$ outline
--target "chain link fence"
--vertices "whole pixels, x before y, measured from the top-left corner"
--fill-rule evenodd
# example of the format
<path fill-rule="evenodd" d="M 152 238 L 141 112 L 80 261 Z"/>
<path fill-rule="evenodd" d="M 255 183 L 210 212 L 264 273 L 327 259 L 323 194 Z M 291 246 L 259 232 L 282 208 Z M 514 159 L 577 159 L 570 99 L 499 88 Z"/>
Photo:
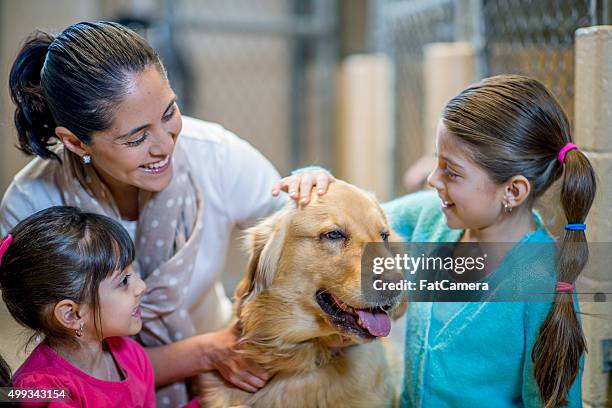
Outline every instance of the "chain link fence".
<path fill-rule="evenodd" d="M 376 51 L 385 53 L 391 57 L 395 70 L 394 87 L 395 93 L 395 116 L 394 120 L 395 146 L 393 167 L 395 195 L 402 191 L 401 180 L 403 172 L 424 153 L 425 127 L 424 94 L 423 47 L 427 44 L 435 42 L 448 42 L 454 40 L 454 16 L 455 10 L 452 0 L 419 0 L 415 1 L 377 1 L 375 8 L 371 13 L 375 20 L 373 33 Z"/>
<path fill-rule="evenodd" d="M 573 99 L 574 95 L 574 34 L 577 28 L 591 25 L 593 19 L 590 1 L 584 0 L 573 1 L 553 0 L 489 0 L 483 2 L 483 13 L 485 24 L 486 52 L 488 75 L 510 72 L 532 76 L 543 82 L 559 100 L 570 119 L 573 119 L 574 109 Z"/>
<path fill-rule="evenodd" d="M 425 139 L 423 73 L 423 46 L 434 42 L 467 41 L 472 43 L 476 52 L 476 77 L 483 77 L 503 73 L 513 73 L 531 76 L 543 82 L 559 100 L 569 117 L 573 119 L 574 75 L 574 33 L 577 28 L 602 23 L 609 12 L 607 1 L 579 0 L 378 0 L 373 3 L 370 34 L 373 51 L 382 52 L 390 56 L 395 65 L 395 133 L 396 147 L 394 169 L 396 195 L 402 193 L 401 175 L 424 151 L 422 144 Z"/>

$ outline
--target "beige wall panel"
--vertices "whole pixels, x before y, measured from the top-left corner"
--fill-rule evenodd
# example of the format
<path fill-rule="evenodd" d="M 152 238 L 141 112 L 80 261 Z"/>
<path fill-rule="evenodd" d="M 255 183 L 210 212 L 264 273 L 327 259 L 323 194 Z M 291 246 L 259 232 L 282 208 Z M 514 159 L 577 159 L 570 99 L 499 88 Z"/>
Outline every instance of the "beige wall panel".
<path fill-rule="evenodd" d="M 612 183 L 609 178 L 612 173 L 612 137 L 610 130 L 612 123 L 612 27 L 591 27 L 576 30 L 576 64 L 575 81 L 576 87 L 575 110 L 575 140 L 582 150 L 586 152 L 594 167 L 598 180 L 598 192 L 593 206 L 586 221 L 587 225 L 587 239 L 591 242 L 605 242 L 609 244 L 612 240 Z M 609 295 L 603 295 L 608 297 L 605 302 L 583 302 L 581 306 L 583 325 L 589 351 L 585 358 L 585 366 L 583 378 L 583 402 L 586 407 L 612 407 L 612 374 L 603 370 L 603 357 L 602 340 L 612 339 L 612 300 Z M 579 283 L 578 288 L 588 292 L 612 293 L 612 277 L 610 273 L 609 263 L 604 262 L 602 267 L 596 267 L 597 259 L 593 256 Z M 592 253 L 602 259 L 602 247 L 598 248 L 594 244 Z M 585 284 L 590 290 L 584 290 Z"/>
<path fill-rule="evenodd" d="M 575 104 L 575 139 L 581 148 L 585 150 L 601 152 L 612 152 L 612 138 L 609 133 L 612 128 L 612 90 L 610 85 L 612 81 L 612 26 L 598 26 L 583 28 L 576 31 L 575 60 L 575 79 L 576 83 Z"/>
<path fill-rule="evenodd" d="M 338 145 L 339 177 L 375 193 L 380 200 L 390 199 L 391 191 L 391 168 L 388 164 L 392 159 L 391 112 L 392 101 L 390 85 L 391 77 L 391 64 L 386 56 L 376 55 L 356 55 L 348 58 L 343 62 L 339 72 L 338 115 L 339 141 Z"/>
<path fill-rule="evenodd" d="M 424 47 L 425 130 L 425 139 L 424 143 L 425 153 L 433 154 L 434 144 L 437 124 L 442 110 L 448 101 L 469 85 L 475 81 L 475 54 L 473 46 L 469 43 L 463 42 L 453 43 L 432 43 Z"/>
<path fill-rule="evenodd" d="M 609 179 L 612 174 L 612 153 L 593 153 L 587 152 L 587 156 L 591 162 L 596 173 L 598 185 L 597 184 L 598 191 L 593 205 L 586 220 L 587 226 L 587 239 L 591 242 L 612 242 L 612 181 Z"/>
<path fill-rule="evenodd" d="M 602 339 L 608 339 L 612 338 L 612 324 L 610 324 L 610 318 L 612 303 L 610 299 L 605 302 L 584 302 L 580 304 L 582 322 L 584 331 L 587 335 L 588 343 L 588 352 L 585 359 L 586 363 L 582 381 L 583 402 L 585 407 L 600 408 L 610 407 L 610 402 L 612 402 L 612 388 L 610 384 L 610 373 L 603 372 L 603 354 Z"/>

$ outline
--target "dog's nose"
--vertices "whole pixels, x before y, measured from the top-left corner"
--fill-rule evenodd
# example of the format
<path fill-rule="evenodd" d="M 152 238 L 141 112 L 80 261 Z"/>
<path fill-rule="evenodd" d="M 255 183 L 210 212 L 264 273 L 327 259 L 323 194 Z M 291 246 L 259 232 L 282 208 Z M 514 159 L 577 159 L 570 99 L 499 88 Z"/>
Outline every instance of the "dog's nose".
<path fill-rule="evenodd" d="M 395 305 L 399 300 L 402 295 L 402 290 L 401 283 L 404 278 L 402 272 L 398 269 L 396 263 L 388 263 L 384 260 L 392 260 L 393 256 L 388 246 L 382 243 L 370 243 L 365 246 L 362 258 L 361 272 L 362 290 L 366 301 L 374 306 L 384 306 Z"/>
<path fill-rule="evenodd" d="M 398 290 L 396 289 L 392 290 L 388 288 L 398 288 L 403 278 L 402 273 L 396 269 L 384 271 L 378 278 L 382 284 L 383 290 L 377 290 L 378 296 L 376 296 L 374 300 L 377 306 L 394 305 L 402 294 L 402 290 Z"/>

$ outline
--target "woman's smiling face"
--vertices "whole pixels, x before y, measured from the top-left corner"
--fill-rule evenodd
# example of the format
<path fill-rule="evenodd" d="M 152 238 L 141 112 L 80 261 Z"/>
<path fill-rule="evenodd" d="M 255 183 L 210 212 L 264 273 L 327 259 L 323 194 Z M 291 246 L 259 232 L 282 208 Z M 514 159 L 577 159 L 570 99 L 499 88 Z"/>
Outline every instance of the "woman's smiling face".
<path fill-rule="evenodd" d="M 483 168 L 474 162 L 468 149 L 463 145 L 459 138 L 450 133 L 441 119 L 438 124 L 436 140 L 437 164 L 435 168 L 428 177 L 428 184 L 437 190 L 449 228 L 454 229 L 481 229 L 491 226 L 499 219 L 504 193 L 504 187 L 493 182 Z"/>
<path fill-rule="evenodd" d="M 119 186 L 126 185 L 153 192 L 161 191 L 169 184 L 172 177 L 172 155 L 176 141 L 182 127 L 181 115 L 176 102 L 176 97 L 164 75 L 154 67 L 148 67 L 144 71 L 132 75 L 132 81 L 123 100 L 116 108 L 111 128 L 92 134 L 92 143 L 87 147 L 92 159 L 92 164 L 104 182 L 111 186 Z"/>

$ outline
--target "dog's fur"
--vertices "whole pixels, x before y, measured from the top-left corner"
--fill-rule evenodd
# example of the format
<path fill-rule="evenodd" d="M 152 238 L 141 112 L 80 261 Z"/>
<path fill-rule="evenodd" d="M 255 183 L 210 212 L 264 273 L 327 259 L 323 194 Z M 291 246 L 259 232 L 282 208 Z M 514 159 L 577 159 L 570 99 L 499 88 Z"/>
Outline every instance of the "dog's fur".
<path fill-rule="evenodd" d="M 291 203 L 250 230 L 251 254 L 246 274 L 236 289 L 236 314 L 241 332 L 240 349 L 242 355 L 264 367 L 272 376 L 268 384 L 254 394 L 234 388 L 215 371 L 204 375 L 202 405 L 212 408 L 246 404 L 254 408 L 263 407 L 302 408 L 385 407 L 394 405 L 395 390 L 384 350 L 380 340 L 370 341 L 333 325 L 314 298 L 317 291 L 325 290 L 355 309 L 381 306 L 365 300 L 361 288 L 361 256 L 365 243 L 383 241 L 384 232 L 391 232 L 383 212 L 373 197 L 344 182 L 335 181 L 324 196 L 312 195 L 312 202 L 302 209 Z M 387 303 L 391 317 L 398 318 L 406 304 L 398 295 Z M 324 234 L 336 230 L 342 231 L 347 239 L 330 239 Z M 357 344 L 346 348 L 332 347 L 343 339 Z"/>

